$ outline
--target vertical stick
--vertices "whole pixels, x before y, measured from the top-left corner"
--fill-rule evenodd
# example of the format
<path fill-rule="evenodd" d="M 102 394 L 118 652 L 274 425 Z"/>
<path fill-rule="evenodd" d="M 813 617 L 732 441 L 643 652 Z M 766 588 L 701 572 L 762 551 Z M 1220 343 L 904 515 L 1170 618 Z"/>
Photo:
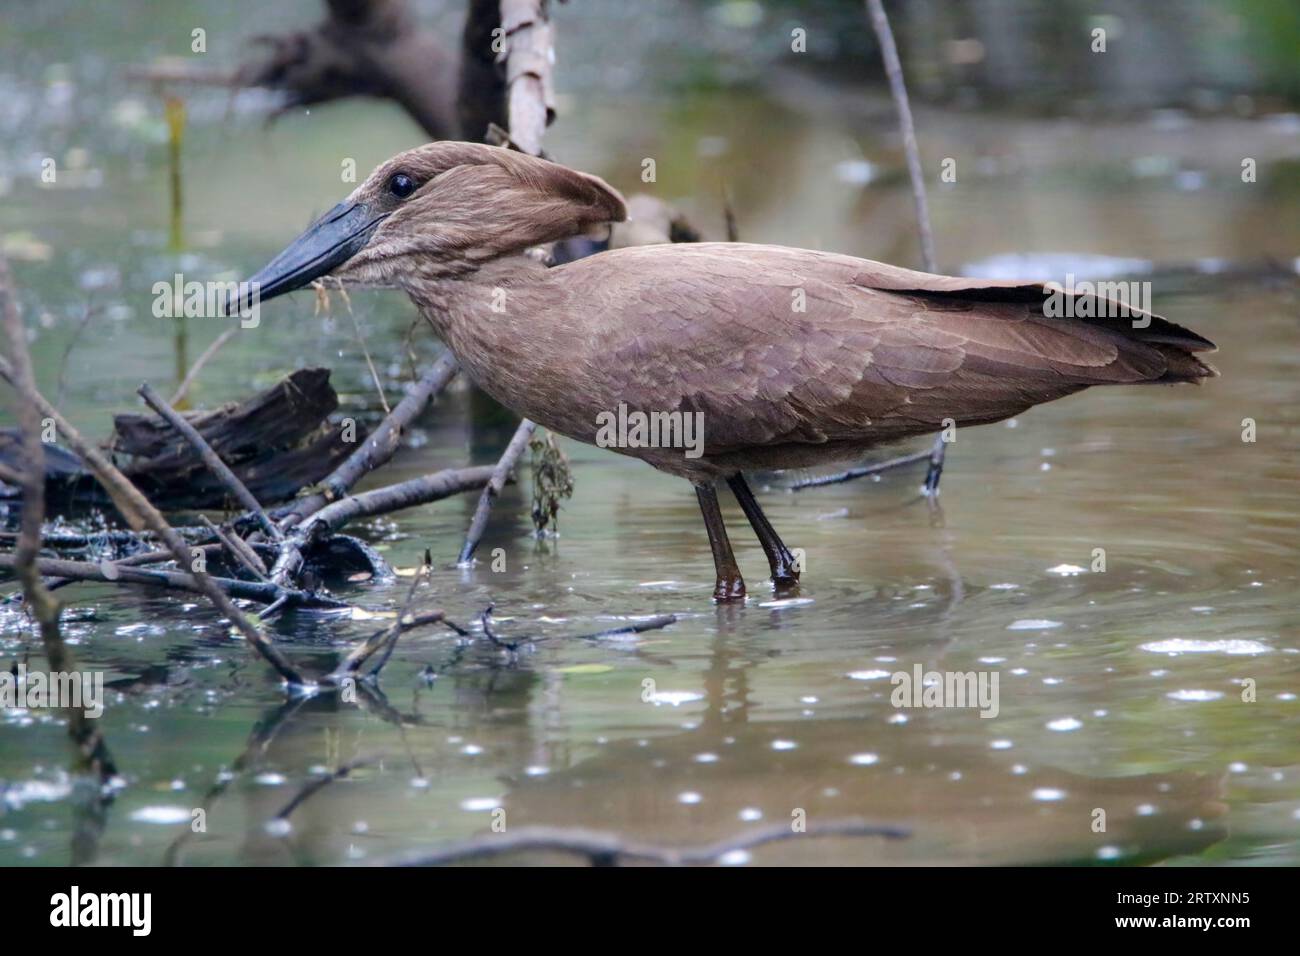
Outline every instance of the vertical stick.
<path fill-rule="evenodd" d="M 20 531 L 14 556 L 16 573 L 21 582 L 27 607 L 39 624 L 45 656 L 51 673 L 71 673 L 80 679 L 73 654 L 63 641 L 59 622 L 61 610 L 59 602 L 46 587 L 37 568 L 44 519 L 45 463 L 41 414 L 34 399 L 35 385 L 25 328 L 15 305 L 6 261 L 0 256 L 0 317 L 14 372 L 13 383 L 17 396 L 16 415 L 20 428 L 23 500 Z M 116 768 L 102 736 L 82 707 L 64 707 L 70 734 L 79 751 L 80 763 L 98 773 L 103 780 L 116 774 Z"/>
<path fill-rule="evenodd" d="M 899 115 L 899 122 L 915 203 L 923 262 L 926 271 L 933 274 L 938 272 L 925 186 L 906 85 L 892 30 L 881 0 L 866 0 L 866 6 L 880 45 L 890 89 Z M 941 433 L 933 444 L 924 487 L 925 494 L 933 502 L 937 496 L 946 452 L 946 444 Z"/>
<path fill-rule="evenodd" d="M 923 260 L 926 271 L 936 273 L 937 267 L 925 187 L 906 86 L 892 30 L 881 0 L 866 0 L 867 11 L 880 44 L 887 77 L 899 116 L 899 122 L 915 202 Z"/>
<path fill-rule="evenodd" d="M 522 151 L 540 156 L 543 136 L 550 119 L 551 80 L 553 57 L 552 33 L 545 0 L 501 0 L 501 23 L 508 40 L 507 69 L 507 95 L 510 138 Z M 492 478 L 482 492 L 457 562 L 464 565 L 470 562 L 485 530 L 492 504 L 528 444 L 536 426 L 531 420 L 523 419 L 494 469 Z"/>

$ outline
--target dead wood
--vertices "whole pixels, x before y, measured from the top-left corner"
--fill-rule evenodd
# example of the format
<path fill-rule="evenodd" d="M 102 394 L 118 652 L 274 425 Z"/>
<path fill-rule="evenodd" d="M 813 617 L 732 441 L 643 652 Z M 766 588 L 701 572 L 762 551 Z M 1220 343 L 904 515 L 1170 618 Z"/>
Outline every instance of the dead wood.
<path fill-rule="evenodd" d="M 0 256 L 0 322 L 12 361 L 12 373 L 6 377 L 17 393 L 16 410 L 25 467 L 18 475 L 24 493 L 20 532 L 14 553 L 6 556 L 22 585 L 26 605 L 39 625 L 45 657 L 51 673 L 77 673 L 75 658 L 63 640 L 59 621 L 62 608 L 42 581 L 39 561 L 44 511 L 44 446 L 41 440 L 42 421 L 24 326 L 13 299 L 7 262 Z M 103 736 L 84 708 L 64 707 L 70 735 L 78 751 L 79 763 L 105 779 L 115 776 L 117 771 Z"/>
<path fill-rule="evenodd" d="M 209 593 L 195 583 L 191 574 L 172 570 L 159 570 L 115 564 L 106 568 L 105 564 L 41 558 L 34 562 L 39 574 L 74 581 L 140 585 L 197 594 Z M 348 604 L 318 594 L 277 586 L 270 583 L 219 577 L 208 575 L 206 579 L 231 598 L 254 601 L 268 605 L 283 598 L 295 606 L 307 608 L 344 609 Z M 17 564 L 14 555 L 0 553 L 0 569 L 15 569 Z"/>
<path fill-rule="evenodd" d="M 389 460 L 399 446 L 403 431 L 428 405 L 432 398 L 442 391 L 458 371 L 458 365 L 450 352 L 445 352 L 425 372 L 416 384 L 362 444 L 358 447 L 321 482 L 321 491 L 301 498 L 280 516 L 282 523 L 291 526 L 310 516 L 330 502 L 343 497 L 364 476 Z"/>
<path fill-rule="evenodd" d="M 239 630 L 259 654 L 292 686 L 305 684 L 301 675 L 274 645 L 233 603 L 224 591 L 202 570 L 195 565 L 188 543 L 166 521 L 158 510 L 100 450 L 87 440 L 33 387 L 26 389 L 28 401 L 45 417 L 53 420 L 59 436 L 79 455 L 109 495 L 115 505 L 135 530 L 149 529 L 166 544 L 180 568 L 191 568 L 186 576 Z M 7 360 L 0 358 L 0 376 L 14 386 L 17 380 L 16 370 Z"/>
<path fill-rule="evenodd" d="M 270 573 L 273 583 L 282 584 L 293 581 L 303 568 L 305 550 L 315 541 L 326 538 L 352 520 L 382 514 L 439 500 L 464 491 L 484 487 L 492 477 L 492 469 L 486 466 L 472 468 L 448 469 L 343 499 L 327 506 L 294 528 L 279 545 L 278 554 Z"/>
<path fill-rule="evenodd" d="M 225 404 L 211 411 L 180 413 L 255 499 L 271 503 L 290 500 L 299 491 L 326 476 L 355 449 L 341 424 L 330 425 L 327 417 L 338 408 L 338 397 L 329 383 L 329 369 L 299 369 L 280 382 L 243 402 Z M 216 475 L 193 443 L 179 434 L 169 421 L 151 414 L 127 413 L 116 416 L 113 439 L 104 446 L 120 462 L 123 473 L 152 501 L 164 510 L 221 508 L 233 500 L 229 481 Z M 61 511 L 103 506 L 109 500 L 79 457 L 56 445 L 46 444 L 45 492 Z M 0 463 L 15 471 L 21 456 L 16 431 L 0 429 Z"/>
<path fill-rule="evenodd" d="M 693 847 L 674 847 L 628 841 L 615 834 L 577 828 L 525 827 L 471 838 L 431 850 L 414 851 L 375 861 L 372 866 L 439 866 L 520 853 L 563 853 L 585 857 L 592 866 L 617 866 L 627 862 L 646 862 L 669 866 L 707 865 L 719 862 L 723 857 L 777 841 L 840 836 L 879 837 L 892 840 L 909 838 L 912 832 L 904 827 L 874 824 L 853 818 L 809 823 L 805 832 L 796 832 L 787 824 L 775 824 L 712 843 Z"/>
<path fill-rule="evenodd" d="M 466 564 L 471 561 L 485 531 L 493 502 L 507 483 L 519 458 L 527 447 L 536 426 L 532 421 L 523 419 L 496 465 L 490 469 L 490 474 L 479 500 L 458 559 L 458 564 Z"/>
<path fill-rule="evenodd" d="M 207 468 L 234 497 L 239 504 L 256 518 L 260 527 L 271 539 L 276 540 L 282 537 L 279 528 L 273 524 L 257 500 L 208 443 L 197 429 L 156 393 L 148 383 L 143 383 L 138 391 L 142 398 L 185 439 Z"/>

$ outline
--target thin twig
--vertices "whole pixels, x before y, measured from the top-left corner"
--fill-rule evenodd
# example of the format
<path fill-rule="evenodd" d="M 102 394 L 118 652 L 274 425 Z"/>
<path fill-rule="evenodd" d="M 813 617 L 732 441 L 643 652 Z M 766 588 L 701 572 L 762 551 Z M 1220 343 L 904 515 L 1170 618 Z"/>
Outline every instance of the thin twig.
<path fill-rule="evenodd" d="M 480 623 L 487 638 L 496 646 L 513 653 L 525 644 L 535 644 L 555 639 L 597 641 L 630 634 L 642 633 L 667 627 L 679 620 L 674 614 L 660 615 L 644 620 L 592 633 L 559 638 L 537 637 L 518 638 L 508 640 L 502 637 L 496 632 L 492 622 L 493 604 L 489 604 L 480 615 Z"/>
<path fill-rule="evenodd" d="M 197 430 L 168 404 L 148 383 L 143 383 L 137 391 L 144 401 L 169 423 L 197 452 L 206 466 L 231 493 L 244 509 L 254 515 L 262 530 L 273 540 L 281 540 L 282 532 L 270 519 L 254 496 L 222 460 Z"/>
<path fill-rule="evenodd" d="M 227 551 L 235 561 L 255 576 L 264 581 L 269 580 L 265 566 L 256 552 L 249 546 L 234 532 L 227 532 L 212 522 L 204 515 L 200 515 L 200 520 L 222 543 Z"/>
<path fill-rule="evenodd" d="M 521 422 L 498 462 L 492 470 L 491 477 L 481 495 L 474 514 L 458 559 L 459 564 L 468 564 L 472 559 L 485 531 L 493 502 L 507 482 L 519 458 L 527 447 L 536 426 L 532 421 L 525 419 Z"/>
<path fill-rule="evenodd" d="M 893 33 L 881 0 L 866 0 L 867 9 L 880 46 L 892 97 L 896 105 L 916 211 L 923 263 L 926 271 L 933 274 L 938 272 L 938 268 L 925 184 L 905 80 Z M 931 460 L 924 485 L 927 496 L 933 498 L 938 492 L 939 478 L 943 469 L 946 447 L 941 433 L 926 456 Z"/>
<path fill-rule="evenodd" d="M 381 404 L 386 416 L 391 414 L 391 408 L 389 404 L 379 375 L 374 364 L 359 322 L 351 306 L 350 300 L 344 292 L 348 315 L 352 322 L 357 341 L 360 346 Z"/>
<path fill-rule="evenodd" d="M 809 824 L 804 832 L 795 832 L 789 824 L 775 824 L 712 843 L 694 847 L 673 847 L 625 841 L 615 834 L 577 828 L 527 827 L 475 837 L 432 850 L 414 851 L 376 861 L 373 866 L 438 866 L 522 852 L 568 853 L 586 857 L 594 866 L 618 866 L 621 862 L 638 860 L 670 866 L 698 865 L 715 863 L 725 856 L 781 840 L 841 836 L 905 839 L 912 835 L 909 829 L 897 826 L 879 825 L 852 818 Z"/>
<path fill-rule="evenodd" d="M 350 775 L 352 771 L 376 762 L 376 758 L 364 758 L 343 765 L 334 770 L 316 776 L 300 789 L 298 793 L 277 812 L 272 819 L 279 820 L 287 820 L 292 813 L 308 799 L 327 786 Z"/>
<path fill-rule="evenodd" d="M 162 515 L 101 451 L 83 436 L 33 388 L 30 398 L 42 414 L 53 419 L 60 436 L 93 472 L 118 509 L 137 532 L 147 527 L 163 540 L 182 569 L 190 565 L 189 545 L 167 522 Z M 289 683 L 300 686 L 306 683 L 301 675 L 275 646 L 239 609 L 206 572 L 193 567 L 186 576 L 240 631 L 259 654 Z M 14 369 L 7 360 L 0 358 L 0 375 L 12 384 L 16 381 Z"/>
<path fill-rule="evenodd" d="M 179 405 L 186 397 L 194 381 L 202 369 L 239 330 L 240 325 L 233 325 L 221 333 L 200 355 L 187 372 L 174 393 L 169 397 L 168 404 L 174 406 Z"/>
<path fill-rule="evenodd" d="M 432 363 L 417 383 L 381 423 L 351 455 L 320 483 L 321 491 L 295 501 L 281 521 L 285 527 L 290 527 L 309 517 L 331 502 L 343 498 L 361 478 L 389 460 L 399 446 L 402 432 L 424 409 L 436 394 L 446 386 L 460 368 L 449 350 Z"/>
<path fill-rule="evenodd" d="M 40 574 L 75 581 L 149 586 L 209 596 L 209 590 L 196 583 L 195 579 L 199 574 L 226 599 L 232 598 L 253 601 L 269 605 L 284 598 L 296 606 L 311 608 L 340 609 L 351 607 L 346 603 L 314 593 L 281 586 L 269 582 L 251 581 L 213 576 L 204 572 L 189 573 L 184 571 L 148 569 L 108 562 L 94 563 L 41 557 L 35 562 Z M 0 569 L 17 570 L 17 563 L 13 554 L 0 553 Z M 281 653 L 273 648 L 274 655 L 279 658 Z"/>
<path fill-rule="evenodd" d="M 13 376 L 10 381 L 18 395 L 16 407 L 25 473 L 20 476 L 23 498 L 20 533 L 14 554 L 1 556 L 12 559 L 12 566 L 21 582 L 26 605 L 39 625 L 44 652 L 51 672 L 80 675 L 73 655 L 64 642 L 60 628 L 60 605 L 43 583 L 38 565 L 44 516 L 44 447 L 41 439 L 42 425 L 25 328 L 14 303 L 7 263 L 0 255 L 0 319 L 13 363 Z M 115 776 L 117 771 L 104 739 L 83 707 L 64 707 L 68 720 L 69 733 L 78 749 L 80 762 L 105 779 Z"/>
<path fill-rule="evenodd" d="M 924 267 L 928 272 L 937 273 L 937 267 L 925 186 L 909 101 L 900 60 L 891 27 L 881 0 L 866 0 L 867 11 L 880 45 L 890 89 L 899 115 L 899 122 L 915 203 Z"/>
<path fill-rule="evenodd" d="M 67 367 L 70 356 L 92 318 L 101 311 L 98 307 L 93 307 L 87 302 L 81 319 L 76 329 L 70 338 L 62 354 L 56 379 L 55 406 L 62 407 L 64 403 Z"/>
<path fill-rule="evenodd" d="M 336 682 L 342 678 L 356 673 L 369 657 L 381 649 L 396 641 L 404 631 L 411 628 L 440 622 L 444 616 L 441 610 L 430 612 L 419 623 L 410 611 L 417 589 L 428 580 L 431 562 L 429 555 L 426 551 L 425 560 L 413 580 L 395 621 L 390 627 L 378 631 L 347 655 L 329 676 Z"/>
<path fill-rule="evenodd" d="M 792 491 L 798 491 L 814 487 L 819 487 L 846 482 L 901 467 L 921 461 L 929 459 L 932 453 L 928 450 L 902 456 L 872 465 L 853 468 L 834 474 L 803 479 L 790 486 Z"/>
<path fill-rule="evenodd" d="M 321 509 L 291 531 L 279 545 L 279 552 L 270 573 L 273 583 L 284 584 L 293 579 L 303 564 L 302 552 L 312 540 L 338 530 L 350 521 L 441 500 L 455 494 L 484 487 L 492 477 L 493 471 L 488 465 L 469 468 L 444 470 L 342 499 Z"/>

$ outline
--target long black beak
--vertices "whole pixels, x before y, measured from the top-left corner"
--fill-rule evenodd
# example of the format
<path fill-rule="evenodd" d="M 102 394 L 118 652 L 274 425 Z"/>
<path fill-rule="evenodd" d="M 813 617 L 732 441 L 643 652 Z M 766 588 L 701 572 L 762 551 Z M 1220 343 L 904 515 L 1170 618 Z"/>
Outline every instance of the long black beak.
<path fill-rule="evenodd" d="M 385 219 L 387 214 L 373 214 L 365 203 L 340 203 L 326 213 L 253 277 L 240 285 L 239 293 L 228 305 L 234 309 L 270 299 L 301 288 L 330 272 L 350 259 L 366 245 L 375 229 Z"/>

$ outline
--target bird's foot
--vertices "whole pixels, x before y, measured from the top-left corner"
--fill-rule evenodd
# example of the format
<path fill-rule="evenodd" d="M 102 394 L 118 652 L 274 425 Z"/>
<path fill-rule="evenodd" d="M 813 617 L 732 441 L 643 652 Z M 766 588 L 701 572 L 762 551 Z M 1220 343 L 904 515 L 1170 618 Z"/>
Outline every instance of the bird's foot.
<path fill-rule="evenodd" d="M 780 600 L 796 597 L 800 594 L 800 584 L 798 575 L 781 577 L 772 576 L 772 589 L 774 597 Z"/>
<path fill-rule="evenodd" d="M 796 557 L 796 553 L 787 549 L 783 544 L 779 544 L 777 548 L 768 554 L 772 582 L 775 590 L 779 592 L 797 590 L 799 583 L 801 568 L 801 559 Z"/>
<path fill-rule="evenodd" d="M 713 594 L 713 601 L 720 603 L 728 603 L 743 602 L 746 595 L 746 588 L 743 580 L 739 576 L 732 578 L 717 577 Z"/>
<path fill-rule="evenodd" d="M 800 572 L 792 561 L 771 567 L 771 579 L 774 589 L 778 594 L 797 591 L 800 583 Z"/>

